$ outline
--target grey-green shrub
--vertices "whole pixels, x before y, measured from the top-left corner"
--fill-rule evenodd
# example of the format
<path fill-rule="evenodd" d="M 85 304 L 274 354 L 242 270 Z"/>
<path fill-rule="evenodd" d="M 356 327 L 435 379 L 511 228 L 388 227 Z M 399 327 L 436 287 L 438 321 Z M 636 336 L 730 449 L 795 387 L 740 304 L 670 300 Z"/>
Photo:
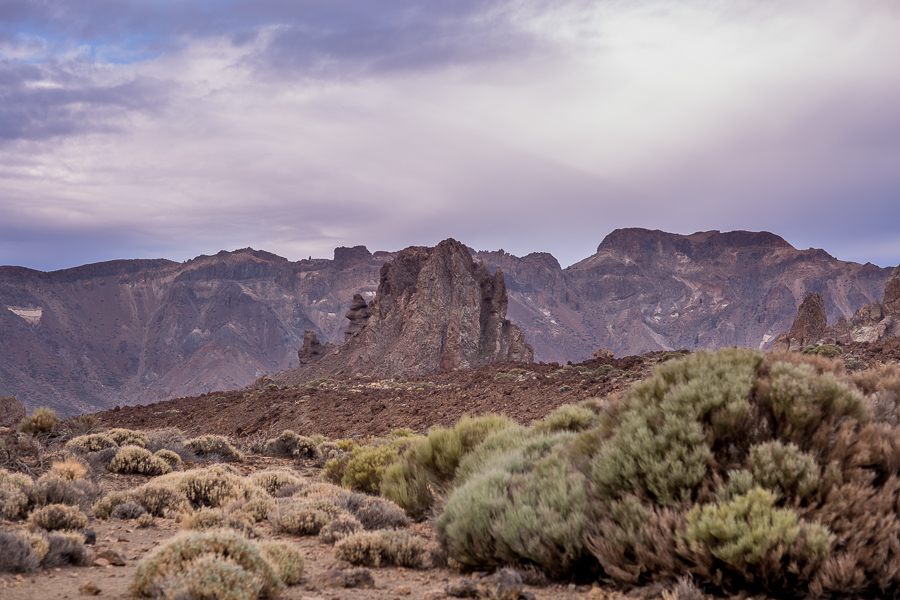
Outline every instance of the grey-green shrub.
<path fill-rule="evenodd" d="M 803 498 L 816 491 L 819 485 L 819 468 L 815 457 L 802 451 L 793 443 L 784 444 L 779 441 L 770 441 L 752 447 L 747 462 L 748 468 L 756 482 L 764 488 L 789 496 Z"/>
<path fill-rule="evenodd" d="M 32 414 L 27 416 L 21 420 L 18 426 L 18 430 L 23 433 L 34 435 L 43 435 L 51 433 L 56 430 L 60 420 L 52 409 L 45 407 L 38 407 Z"/>
<path fill-rule="evenodd" d="M 350 535 L 338 541 L 334 547 L 334 553 L 336 558 L 358 565 L 373 567 L 393 565 L 415 568 L 421 568 L 427 564 L 428 556 L 426 545 L 423 540 L 404 531 L 394 530 L 381 530 L 369 532 L 361 532 Z"/>
<path fill-rule="evenodd" d="M 118 445 L 112 438 L 105 434 L 97 433 L 80 436 L 73 438 L 66 443 L 66 448 L 80 448 L 90 452 L 96 452 L 108 448 L 118 447 Z"/>
<path fill-rule="evenodd" d="M 584 406 L 574 405 L 562 405 L 556 409 L 541 421 L 532 426 L 534 431 L 542 433 L 551 433 L 559 431 L 571 431 L 576 432 L 585 430 L 595 425 L 598 421 L 598 417 L 597 413 Z"/>
<path fill-rule="evenodd" d="M 182 466 L 182 459 L 176 452 L 166 449 L 160 449 L 153 453 L 153 456 L 164 461 L 170 466 L 172 470 L 179 470 Z"/>
<path fill-rule="evenodd" d="M 137 474 L 153 476 L 165 474 L 172 471 L 172 466 L 166 461 L 142 447 L 134 445 L 122 446 L 107 467 L 108 471 L 124 474 Z"/>
<path fill-rule="evenodd" d="M 122 428 L 113 428 L 104 434 L 120 446 L 125 446 L 129 445 L 141 447 L 146 449 L 149 442 L 147 435 L 139 431 Z"/>
<path fill-rule="evenodd" d="M 166 584 L 181 577 L 183 582 L 187 578 L 186 574 L 196 570 L 196 561 L 205 557 L 213 557 L 219 560 L 228 561 L 247 573 L 253 582 L 256 595 L 271 596 L 279 594 L 284 588 L 284 584 L 273 567 L 264 559 L 255 545 L 245 538 L 234 532 L 222 530 L 194 533 L 177 538 L 163 546 L 139 565 L 130 586 L 131 593 L 135 595 L 149 597 L 158 589 L 168 587 Z M 241 576 L 240 581 L 248 580 Z M 245 589 L 242 583 L 239 589 Z M 222 597 L 214 595 L 210 597 Z"/>
<path fill-rule="evenodd" d="M 185 443 L 185 447 L 191 450 L 200 457 L 208 459 L 218 457 L 227 462 L 239 462 L 243 460 L 243 456 L 230 442 L 226 437 L 218 435 L 205 435 L 190 439 Z"/>
<path fill-rule="evenodd" d="M 51 504 L 42 508 L 36 509 L 29 515 L 28 522 L 30 528 L 40 528 L 48 531 L 63 530 L 71 530 L 84 529 L 87 524 L 87 518 L 78 507 L 59 504 Z"/>
<path fill-rule="evenodd" d="M 277 542 L 263 542 L 258 545 L 262 555 L 270 564 L 284 583 L 288 585 L 293 585 L 300 582 L 305 568 L 305 559 L 303 553 L 293 545 L 287 542 Z"/>

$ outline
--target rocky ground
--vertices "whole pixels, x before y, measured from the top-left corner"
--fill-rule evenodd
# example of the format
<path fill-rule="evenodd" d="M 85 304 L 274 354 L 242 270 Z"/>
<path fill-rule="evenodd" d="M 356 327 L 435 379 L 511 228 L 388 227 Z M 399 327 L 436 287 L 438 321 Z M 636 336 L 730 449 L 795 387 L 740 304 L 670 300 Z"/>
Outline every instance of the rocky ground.
<path fill-rule="evenodd" d="M 594 397 L 608 397 L 622 393 L 656 366 L 678 353 L 653 353 L 637 357 L 595 359 L 577 365 L 496 363 L 479 369 L 429 376 L 380 380 L 369 378 L 318 381 L 302 385 L 263 379 L 250 388 L 177 399 L 141 407 L 124 407 L 96 414 L 106 426 L 147 430 L 178 426 L 185 434 L 218 433 L 248 442 L 292 429 L 304 435 L 321 434 L 334 438 L 385 434 L 401 426 L 422 433 L 435 424 L 449 426 L 465 414 L 502 413 L 524 424 L 543 418 L 557 406 Z M 9 600 L 32 598 L 129 598 L 128 586 L 140 561 L 162 543 L 183 530 L 174 520 L 158 518 L 152 527 L 139 528 L 134 521 L 91 520 L 88 527 L 97 533 L 93 566 L 46 570 L 30 575 L 0 575 L 0 599 Z M 276 534 L 266 523 L 258 525 L 257 534 L 264 538 L 288 540 L 306 554 L 306 573 L 300 584 L 289 588 L 281 597 L 300 600 L 443 598 L 448 586 L 462 577 L 459 571 L 445 567 L 420 570 L 393 567 L 367 569 L 371 579 L 360 587 L 346 588 L 332 569 L 351 569 L 334 557 L 332 548 L 313 537 L 299 538 Z M 849 371 L 900 360 L 900 339 L 870 344 L 845 345 L 842 357 Z M 571 600 L 589 598 L 597 600 L 618 595 L 610 590 L 564 582 L 524 587 L 536 598 Z M 306 477 L 318 478 L 320 471 L 313 463 L 252 455 L 239 465 L 244 474 L 272 466 L 287 467 Z M 131 489 L 148 480 L 145 476 L 95 473 L 106 491 Z M 433 540 L 434 532 L 428 522 L 411 526 L 414 533 Z M 0 532 L 21 529 L 22 523 L 2 522 Z"/>

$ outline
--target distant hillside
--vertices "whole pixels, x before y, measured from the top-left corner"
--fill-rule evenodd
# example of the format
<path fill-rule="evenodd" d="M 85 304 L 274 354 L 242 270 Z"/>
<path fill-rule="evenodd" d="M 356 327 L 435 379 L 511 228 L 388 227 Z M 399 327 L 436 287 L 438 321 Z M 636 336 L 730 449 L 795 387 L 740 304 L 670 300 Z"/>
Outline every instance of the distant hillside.
<path fill-rule="evenodd" d="M 243 387 L 262 374 L 282 371 L 298 364 L 297 351 L 308 328 L 323 342 L 341 343 L 347 322 L 344 317 L 354 293 L 373 299 L 382 265 L 397 254 L 357 248 L 336 248 L 335 258 L 293 262 L 269 253 L 248 249 L 199 257 L 181 264 L 165 260 L 112 261 L 47 273 L 16 267 L 0 267 L 0 308 L 0 364 L 0 395 L 16 395 L 30 408 L 46 404 L 66 414 Z M 797 250 L 773 233 L 707 232 L 684 236 L 640 229 L 615 230 L 602 241 L 596 254 L 564 270 L 550 254 L 538 253 L 519 258 L 501 251 L 472 253 L 492 271 L 503 268 L 509 301 L 507 317 L 522 330 L 540 362 L 583 360 L 601 347 L 620 356 L 673 348 L 711 348 L 734 345 L 766 347 L 776 335 L 790 328 L 800 302 L 810 290 L 823 295 L 830 322 L 882 297 L 891 269 L 840 261 L 821 250 Z"/>

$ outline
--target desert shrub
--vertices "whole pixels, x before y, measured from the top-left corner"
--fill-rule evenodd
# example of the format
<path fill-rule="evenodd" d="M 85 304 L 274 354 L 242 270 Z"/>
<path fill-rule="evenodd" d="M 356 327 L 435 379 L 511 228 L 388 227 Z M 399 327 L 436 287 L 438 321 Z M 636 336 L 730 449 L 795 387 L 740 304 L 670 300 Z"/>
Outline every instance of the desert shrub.
<path fill-rule="evenodd" d="M 343 450 L 334 442 L 328 441 L 319 444 L 316 448 L 316 464 L 319 466 L 324 466 L 328 461 L 341 458 L 348 453 Z M 336 481 L 340 482 L 340 477 L 338 477 Z"/>
<path fill-rule="evenodd" d="M 336 504 L 356 517 L 366 530 L 403 528 L 409 525 L 410 521 L 402 509 L 390 500 L 358 493 L 348 493 L 334 500 Z"/>
<path fill-rule="evenodd" d="M 412 568 L 420 568 L 426 565 L 427 557 L 427 550 L 425 541 L 404 531 L 392 530 L 380 530 L 369 532 L 361 532 L 353 534 L 337 542 L 334 547 L 335 558 L 357 565 L 375 567 L 394 565 Z"/>
<path fill-rule="evenodd" d="M 354 516 L 350 514 L 344 513 L 336 516 L 319 531 L 319 539 L 325 543 L 331 545 L 344 538 L 354 533 L 362 531 L 363 527 L 360 521 Z"/>
<path fill-rule="evenodd" d="M 157 517 L 164 517 L 191 512 L 191 504 L 187 495 L 174 484 L 153 480 L 135 489 L 125 497 L 140 505 L 150 514 Z"/>
<path fill-rule="evenodd" d="M 748 398 L 756 383 L 755 373 L 765 359 L 762 353 L 744 349 L 725 349 L 713 354 L 700 351 L 680 360 L 666 362 L 656 368 L 652 377 L 635 385 L 627 397 L 619 415 L 620 423 L 612 438 L 599 448 L 591 466 L 591 476 L 601 495 L 612 498 L 620 493 L 633 491 L 646 494 L 662 505 L 672 505 L 682 500 L 688 500 L 707 472 L 713 446 L 741 436 L 741 426 L 749 416 L 751 408 Z"/>
<path fill-rule="evenodd" d="M 85 547 L 83 536 L 66 533 L 51 533 L 46 539 L 46 551 L 41 561 L 41 567 L 47 569 L 71 566 L 90 566 L 92 562 L 92 553 Z"/>
<path fill-rule="evenodd" d="M 24 573 L 37 571 L 39 566 L 39 558 L 32 552 L 31 548 L 27 542 L 21 538 L 10 532 L 0 531 L 0 573 Z"/>
<path fill-rule="evenodd" d="M 817 346 L 808 346 L 802 350 L 802 354 L 823 356 L 827 358 L 834 358 L 844 353 L 840 347 L 833 344 L 822 344 Z"/>
<path fill-rule="evenodd" d="M 147 528 L 151 527 L 155 524 L 155 520 L 153 515 L 149 513 L 144 513 L 137 518 L 137 527 L 142 528 Z"/>
<path fill-rule="evenodd" d="M 344 452 L 339 455 L 325 461 L 322 470 L 321 476 L 324 481 L 331 484 L 340 485 L 346 470 L 347 465 L 350 459 L 350 453 Z"/>
<path fill-rule="evenodd" d="M 559 452 L 551 448 L 544 457 L 526 457 L 523 451 L 512 451 L 501 457 L 488 469 L 472 477 L 449 495 L 443 512 L 434 524 L 438 537 L 450 556 L 461 564 L 471 566 L 500 566 L 510 564 L 534 564 L 550 573 L 562 575 L 580 561 L 584 553 L 583 532 L 587 523 L 587 498 L 585 477 L 560 458 Z M 561 444 L 572 435 L 559 435 Z"/>
<path fill-rule="evenodd" d="M 11 472 L 6 469 L 0 468 L 0 484 L 7 484 L 22 489 L 24 489 L 33 484 L 33 479 L 25 473 L 17 472 Z"/>
<path fill-rule="evenodd" d="M 305 566 L 305 560 L 302 552 L 289 542 L 262 542 L 258 546 L 262 555 L 274 569 L 282 581 L 288 585 L 293 585 L 301 581 Z"/>
<path fill-rule="evenodd" d="M 69 419 L 62 424 L 69 436 L 79 436 L 92 434 L 100 432 L 104 427 L 101 421 L 97 416 L 81 414 L 79 416 Z"/>
<path fill-rule="evenodd" d="M 780 438 L 786 438 L 801 445 L 811 437 L 813 432 L 827 426 L 834 427 L 841 420 L 847 418 L 863 421 L 866 417 L 864 402 L 858 393 L 840 382 L 830 373 L 818 374 L 813 366 L 807 364 L 793 365 L 783 362 L 777 362 L 770 367 L 768 384 L 764 390 L 764 398 L 771 403 L 778 428 L 776 432 Z"/>
<path fill-rule="evenodd" d="M 290 504 L 285 506 L 277 506 L 270 510 L 267 518 L 274 529 L 279 532 L 297 536 L 317 535 L 330 519 L 326 513 L 306 504 Z"/>
<path fill-rule="evenodd" d="M 153 456 L 164 461 L 170 466 L 172 470 L 179 470 L 182 466 L 182 459 L 176 452 L 166 449 L 161 449 L 153 453 Z"/>
<path fill-rule="evenodd" d="M 464 417 L 451 429 L 439 427 L 432 428 L 424 439 L 419 439 L 405 452 L 403 457 L 382 472 L 381 493 L 407 511 L 413 518 L 420 519 L 424 517 L 428 509 L 434 504 L 435 494 L 443 494 L 448 490 L 462 458 L 492 433 L 516 425 L 510 419 L 497 415 L 486 415 L 478 418 Z"/>
<path fill-rule="evenodd" d="M 545 433 L 552 433 L 558 431 L 572 431 L 576 432 L 588 429 L 597 423 L 598 419 L 598 414 L 586 407 L 575 405 L 562 405 L 549 414 L 545 419 L 535 424 L 533 428 L 536 432 Z"/>
<path fill-rule="evenodd" d="M 197 511 L 187 517 L 181 523 L 186 529 L 201 530 L 220 528 L 226 528 L 235 530 L 253 538 L 253 533 L 252 524 L 248 516 L 240 512 L 235 512 L 229 513 L 219 508 L 205 508 Z"/>
<path fill-rule="evenodd" d="M 108 448 L 115 448 L 119 446 L 112 438 L 107 435 L 98 433 L 93 433 L 72 438 L 66 444 L 66 448 L 80 448 L 90 452 L 96 452 Z"/>
<path fill-rule="evenodd" d="M 52 463 L 49 473 L 55 476 L 74 481 L 82 478 L 88 472 L 88 467 L 81 461 L 74 457 L 69 457 Z"/>
<path fill-rule="evenodd" d="M 121 505 L 129 502 L 129 493 L 121 491 L 114 491 L 105 495 L 93 505 L 92 510 L 94 516 L 99 519 L 108 519 L 116 508 Z"/>
<path fill-rule="evenodd" d="M 191 450 L 201 458 L 206 459 L 212 459 L 217 458 L 229 462 L 239 462 L 243 460 L 243 456 L 229 441 L 226 437 L 218 435 L 205 435 L 190 439 L 185 444 L 185 448 Z"/>
<path fill-rule="evenodd" d="M 24 516 L 27 512 L 28 504 L 28 498 L 22 488 L 8 483 L 0 483 L 0 518 L 14 520 Z"/>
<path fill-rule="evenodd" d="M 274 456 L 286 458 L 315 458 L 317 454 L 317 441 L 306 436 L 302 436 L 291 430 L 285 430 L 281 435 L 266 442 L 265 453 Z"/>
<path fill-rule="evenodd" d="M 819 483 L 819 467 L 814 457 L 802 451 L 793 443 L 783 444 L 778 441 L 771 441 L 752 447 L 748 460 L 748 468 L 756 482 L 764 488 L 792 497 L 805 497 L 817 490 Z"/>
<path fill-rule="evenodd" d="M 275 506 L 274 501 L 268 498 L 259 497 L 248 500 L 241 500 L 233 501 L 226 506 L 226 510 L 233 512 L 238 511 L 246 515 L 248 519 L 254 523 L 258 523 L 266 519 L 269 511 Z"/>
<path fill-rule="evenodd" d="M 181 599 L 254 600 L 260 596 L 260 583 L 252 574 L 233 561 L 214 554 L 205 554 L 184 565 L 183 570 L 160 586 L 166 598 Z"/>
<path fill-rule="evenodd" d="M 140 505 L 133 502 L 123 502 L 113 509 L 110 514 L 111 519 L 126 520 L 137 519 L 148 512 Z"/>
<path fill-rule="evenodd" d="M 355 448 L 349 455 L 340 482 L 343 487 L 356 491 L 373 494 L 379 493 L 383 476 L 386 468 L 398 459 L 405 450 L 414 442 L 412 438 L 405 437 L 397 437 L 390 441 L 373 443 L 368 445 Z"/>
<path fill-rule="evenodd" d="M 137 474 L 155 476 L 171 472 L 172 468 L 169 463 L 162 459 L 153 455 L 148 449 L 134 445 L 127 445 L 121 447 L 107 468 L 112 472 L 126 474 Z"/>
<path fill-rule="evenodd" d="M 117 445 L 94 452 L 90 452 L 84 457 L 90 465 L 93 470 L 98 471 L 103 471 L 108 470 L 108 467 L 118 452 L 119 448 Z"/>
<path fill-rule="evenodd" d="M 55 431 L 59 423 L 59 419 L 56 414 L 52 409 L 45 407 L 39 407 L 32 414 L 27 416 L 21 420 L 18 426 L 18 430 L 23 433 L 39 436 L 49 434 Z"/>
<path fill-rule="evenodd" d="M 221 464 L 201 469 L 193 469 L 188 471 L 172 473 L 159 478 L 155 481 L 161 485 L 168 485 L 181 492 L 195 508 L 204 507 L 219 507 L 233 500 L 248 499 L 261 496 L 264 492 L 259 488 L 243 479 L 231 468 Z"/>
<path fill-rule="evenodd" d="M 746 494 L 725 502 L 693 507 L 686 515 L 686 526 L 681 538 L 685 547 L 684 553 L 691 557 L 700 576 L 708 579 L 717 569 L 734 575 L 734 587 L 761 586 L 768 590 L 793 590 L 797 584 L 807 581 L 823 561 L 828 558 L 835 536 L 823 525 L 803 521 L 793 510 L 775 507 L 776 496 L 771 492 L 757 487 Z"/>
<path fill-rule="evenodd" d="M 121 447 L 126 445 L 137 446 L 146 449 L 149 443 L 147 435 L 139 431 L 122 428 L 115 428 L 106 432 L 106 435 Z"/>
<path fill-rule="evenodd" d="M 287 486 L 302 487 L 306 480 L 290 471 L 282 469 L 273 469 L 256 472 L 249 476 L 250 481 L 271 496 L 276 496 L 280 490 Z"/>
<path fill-rule="evenodd" d="M 352 493 L 339 486 L 325 482 L 318 482 L 309 485 L 298 491 L 293 495 L 299 498 L 323 498 L 335 500 L 345 497 Z"/>
<path fill-rule="evenodd" d="M 263 558 L 258 550 L 250 541 L 234 532 L 219 530 L 197 533 L 182 536 L 164 545 L 155 553 L 139 565 L 130 586 L 131 594 L 149 597 L 167 581 L 192 570 L 194 561 L 205 556 L 212 556 L 231 561 L 251 576 L 257 586 L 256 591 L 257 595 L 270 596 L 276 595 L 283 590 L 284 585 L 271 565 Z M 213 595 L 204 597 L 222 597 Z"/>
<path fill-rule="evenodd" d="M 24 490 L 28 496 L 30 506 L 42 507 L 51 504 L 63 504 L 82 507 L 85 511 L 103 494 L 99 485 L 86 479 L 72 480 L 47 473 L 38 478 L 30 487 Z"/>
<path fill-rule="evenodd" d="M 195 461 L 198 457 L 193 451 L 185 447 L 186 436 L 178 429 L 170 427 L 162 429 L 149 431 L 146 433 L 148 441 L 147 449 L 155 453 L 161 450 L 168 450 L 176 453 L 184 461 Z"/>
<path fill-rule="evenodd" d="M 29 528 L 33 529 L 40 528 L 48 531 L 63 530 L 73 530 L 86 528 L 87 522 L 87 518 L 81 510 L 76 506 L 71 506 L 60 504 L 51 504 L 41 508 L 34 510 L 29 516 L 28 520 Z"/>

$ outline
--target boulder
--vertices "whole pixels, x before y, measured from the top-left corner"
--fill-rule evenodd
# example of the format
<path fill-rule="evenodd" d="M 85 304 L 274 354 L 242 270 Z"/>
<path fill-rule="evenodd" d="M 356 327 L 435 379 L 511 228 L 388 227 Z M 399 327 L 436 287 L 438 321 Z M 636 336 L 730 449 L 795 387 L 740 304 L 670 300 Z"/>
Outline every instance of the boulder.
<path fill-rule="evenodd" d="M 14 396 L 0 396 L 0 427 L 16 428 L 20 422 L 26 415 L 26 410 L 23 404 Z"/>

